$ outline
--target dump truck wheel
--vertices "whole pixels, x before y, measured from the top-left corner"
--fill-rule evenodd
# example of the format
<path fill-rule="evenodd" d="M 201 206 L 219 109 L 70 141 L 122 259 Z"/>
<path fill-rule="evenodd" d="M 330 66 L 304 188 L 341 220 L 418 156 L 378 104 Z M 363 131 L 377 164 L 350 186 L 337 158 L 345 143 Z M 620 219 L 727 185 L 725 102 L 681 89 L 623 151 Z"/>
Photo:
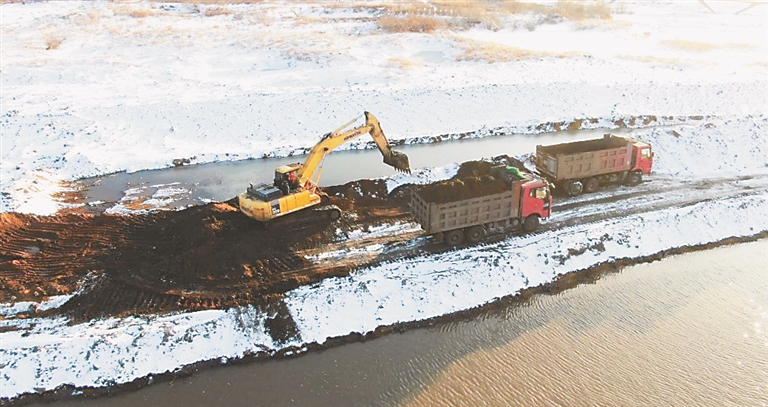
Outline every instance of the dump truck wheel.
<path fill-rule="evenodd" d="M 566 187 L 566 191 L 569 196 L 573 197 L 577 196 L 581 194 L 583 190 L 583 184 L 579 181 L 575 180 L 567 183 Z"/>
<path fill-rule="evenodd" d="M 445 236 L 445 243 L 454 246 L 461 244 L 461 243 L 463 239 L 463 230 L 459 229 L 455 230 L 453 230 L 446 233 Z"/>
<path fill-rule="evenodd" d="M 472 243 L 476 243 L 483 239 L 485 235 L 485 231 L 482 226 L 474 226 L 467 231 L 467 237 L 468 241 Z"/>
<path fill-rule="evenodd" d="M 528 215 L 530 216 L 526 217 L 524 222 L 523 223 L 523 228 L 525 232 L 532 232 L 539 228 L 539 217 L 536 215 Z"/>
<path fill-rule="evenodd" d="M 595 178 L 589 178 L 584 186 L 584 191 L 588 193 L 596 192 L 599 187 L 599 181 Z"/>
<path fill-rule="evenodd" d="M 328 216 L 332 221 L 338 220 L 341 216 L 341 210 L 339 209 L 333 208 L 335 209 L 330 210 Z"/>
<path fill-rule="evenodd" d="M 629 174 L 628 173 L 625 183 L 630 186 L 635 186 L 640 184 L 642 180 L 642 174 L 638 172 L 634 172 Z"/>

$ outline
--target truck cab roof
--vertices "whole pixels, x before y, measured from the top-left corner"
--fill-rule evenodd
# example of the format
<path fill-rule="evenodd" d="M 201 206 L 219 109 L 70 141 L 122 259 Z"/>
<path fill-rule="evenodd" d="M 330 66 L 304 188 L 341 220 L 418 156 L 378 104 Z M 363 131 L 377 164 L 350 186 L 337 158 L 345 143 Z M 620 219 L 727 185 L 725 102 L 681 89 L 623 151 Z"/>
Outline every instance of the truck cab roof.
<path fill-rule="evenodd" d="M 639 148 L 650 148 L 650 146 L 649 144 L 642 141 L 636 140 L 631 140 L 634 142 L 633 145 Z"/>

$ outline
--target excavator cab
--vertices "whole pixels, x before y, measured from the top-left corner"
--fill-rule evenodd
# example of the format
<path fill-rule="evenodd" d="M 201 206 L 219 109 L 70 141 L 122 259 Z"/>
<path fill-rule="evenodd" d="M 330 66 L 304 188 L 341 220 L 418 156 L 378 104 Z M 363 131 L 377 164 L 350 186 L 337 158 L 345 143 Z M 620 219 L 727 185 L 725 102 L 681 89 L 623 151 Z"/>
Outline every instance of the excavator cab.
<path fill-rule="evenodd" d="M 275 171 L 274 181 L 273 183 L 274 187 L 280 190 L 284 195 L 288 195 L 292 191 L 298 189 L 300 186 L 299 177 L 297 173 L 301 166 L 300 162 L 299 164 L 291 164 L 278 167 Z"/>

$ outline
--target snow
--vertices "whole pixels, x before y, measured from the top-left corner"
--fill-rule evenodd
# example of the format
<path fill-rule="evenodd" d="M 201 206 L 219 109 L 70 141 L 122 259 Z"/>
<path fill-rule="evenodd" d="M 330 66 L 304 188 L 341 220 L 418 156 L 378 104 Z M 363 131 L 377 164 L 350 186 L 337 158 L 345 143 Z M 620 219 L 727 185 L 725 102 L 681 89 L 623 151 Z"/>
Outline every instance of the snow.
<path fill-rule="evenodd" d="M 255 325 L 262 325 L 266 315 L 249 307 L 226 311 L 204 311 L 146 319 L 140 318 L 105 319 L 69 327 L 64 319 L 38 319 L 22 322 L 24 330 L 4 333 L 0 347 L 3 358 L 2 376 L 4 383 L 0 397 L 12 396 L 16 392 L 66 383 L 82 386 L 100 386 L 129 381 L 139 377 L 171 370 L 201 360 L 217 358 L 223 355 L 242 356 L 246 353 L 276 347 L 271 338 L 262 330 L 249 328 Z M 156 349 L 157 353 L 142 350 Z M 230 334 L 236 331 L 241 333 L 236 336 Z"/>
<path fill-rule="evenodd" d="M 0 303 L 0 317 L 12 317 L 25 312 L 40 312 L 58 308 L 72 298 L 72 295 L 61 295 L 57 296 L 53 296 L 41 302 L 29 302 L 29 301 L 10 303 Z"/>
<path fill-rule="evenodd" d="M 423 185 L 452 178 L 457 174 L 459 167 L 459 163 L 454 163 L 446 166 L 434 168 L 420 168 L 413 171 L 409 174 L 402 173 L 386 178 L 387 193 L 390 193 L 399 186 L 408 184 Z"/>
<path fill-rule="evenodd" d="M 316 5 L 275 2 L 247 5 L 219 5 L 231 13 L 206 17 L 207 8 L 145 2 L 119 3 L 70 1 L 3 5 L 1 147 L 0 210 L 47 214 L 58 208 L 50 197 L 62 181 L 116 172 L 169 167 L 175 159 L 187 158 L 196 163 L 287 155 L 311 147 L 319 136 L 367 110 L 377 116 L 390 140 L 411 140 L 497 128 L 523 129 L 552 122 L 595 119 L 601 126 L 632 115 L 758 117 L 768 112 L 765 7 L 757 7 L 735 16 L 741 4 L 720 3 L 715 15 L 696 2 L 636 1 L 613 5 L 613 19 L 545 24 L 526 14 L 508 16 L 504 26 L 495 31 L 480 27 L 455 32 L 386 34 L 377 29 L 373 10 L 339 8 L 326 14 Z M 494 62 L 457 59 L 478 41 L 537 52 L 541 56 Z M 46 49 L 51 39 L 62 40 L 56 48 Z M 361 148 L 360 142 L 342 148 Z"/>
<path fill-rule="evenodd" d="M 174 159 L 188 158 L 194 163 L 288 155 L 312 146 L 319 136 L 367 110 L 378 117 L 389 139 L 419 143 L 468 132 L 489 137 L 496 128 L 525 132 L 553 129 L 552 123 L 594 118 L 584 126 L 607 127 L 636 115 L 655 115 L 659 125 L 632 134 L 654 145 L 655 175 L 660 180 L 762 175 L 768 166 L 768 70 L 767 7 L 756 7 L 736 16 L 744 3 L 717 2 L 714 15 L 697 2 L 641 1 L 617 3 L 612 20 L 542 24 L 528 14 L 511 16 L 497 31 L 476 27 L 460 32 L 389 34 L 378 31 L 369 10 L 336 9 L 325 15 L 316 5 L 273 2 L 223 6 L 230 14 L 205 16 L 211 6 L 138 2 L 120 3 L 69 1 L 3 5 L 2 96 L 0 155 L 0 210 L 47 214 L 60 208 L 51 196 L 79 177 L 171 166 Z M 635 258 L 678 247 L 714 242 L 734 236 L 752 236 L 768 229 L 768 193 L 718 199 L 595 222 L 372 267 L 288 292 L 283 300 L 298 330 L 296 336 L 276 341 L 265 322 L 276 316 L 254 306 L 146 317 L 106 318 L 73 325 L 65 318 L 27 318 L 27 313 L 58 308 L 70 297 L 57 297 L 42 303 L 0 304 L 0 399 L 61 386 L 106 386 L 175 370 L 198 361 L 233 359 L 256 353 L 301 352 L 307 344 L 353 333 L 368 333 L 381 326 L 424 319 L 472 308 L 553 280 L 558 275 L 621 258 Z M 156 185 L 150 198 L 139 200 L 139 191 L 128 190 L 113 212 L 151 210 L 188 192 L 174 183 Z M 539 56 L 508 61 L 458 60 L 478 40 L 537 52 Z M 458 164 L 386 177 L 388 192 L 406 183 L 428 183 L 455 175 Z M 415 225 L 404 223 L 350 232 L 348 240 L 412 232 Z M 309 260 L 322 261 L 344 255 L 342 250 L 319 254 Z M 45 50 L 51 39 L 63 40 L 56 48 Z M 150 12 L 145 18 L 131 15 L 138 11 Z M 363 142 L 343 148 L 363 148 Z M 379 244 L 365 250 L 385 250 Z"/>
<path fill-rule="evenodd" d="M 190 191 L 187 188 L 176 186 L 181 183 L 176 182 L 168 184 L 162 184 L 152 185 L 147 188 L 130 188 L 124 191 L 123 196 L 118 203 L 108 208 L 104 213 L 113 214 L 134 214 L 147 213 L 156 210 L 164 209 L 173 202 L 179 201 L 189 195 Z M 153 191 L 148 199 L 143 198 L 148 191 Z"/>
<path fill-rule="evenodd" d="M 701 178 L 749 173 L 757 169 L 768 167 L 768 116 L 703 121 L 695 126 L 672 126 L 661 129 L 655 129 L 645 133 L 640 133 L 637 137 L 649 142 L 654 147 L 654 166 L 660 168 L 659 173 L 674 176 L 678 178 Z M 687 150 L 688 154 L 676 154 L 676 151 Z"/>

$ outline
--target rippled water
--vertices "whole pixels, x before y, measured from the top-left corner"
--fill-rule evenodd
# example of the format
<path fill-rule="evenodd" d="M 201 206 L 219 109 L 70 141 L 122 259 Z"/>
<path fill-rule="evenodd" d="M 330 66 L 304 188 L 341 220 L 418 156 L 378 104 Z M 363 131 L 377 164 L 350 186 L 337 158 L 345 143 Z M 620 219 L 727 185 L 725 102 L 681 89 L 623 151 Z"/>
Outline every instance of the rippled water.
<path fill-rule="evenodd" d="M 552 297 L 537 297 L 524 307 L 510 307 L 484 319 L 480 335 L 487 335 L 489 326 L 498 324 L 500 345 L 489 339 L 489 345 L 461 357 L 444 367 L 431 383 L 402 405 L 409 406 L 453 405 L 458 406 L 498 405 L 635 406 L 760 406 L 768 403 L 768 242 L 762 242 L 675 257 L 660 262 L 632 267 L 617 275 L 607 276 L 594 285 L 580 287 Z M 464 323 L 452 325 L 449 330 L 465 330 Z M 508 327 L 507 323 L 518 324 L 522 329 Z"/>
<path fill-rule="evenodd" d="M 139 405 L 234 406 L 547 406 L 768 406 L 768 240 L 755 242 L 677 256 L 657 262 L 635 266 L 555 295 L 538 295 L 522 303 L 507 304 L 463 320 L 310 353 L 295 358 L 222 367 L 107 399 L 62 401 L 53 405 L 82 405 L 129 406 Z"/>

